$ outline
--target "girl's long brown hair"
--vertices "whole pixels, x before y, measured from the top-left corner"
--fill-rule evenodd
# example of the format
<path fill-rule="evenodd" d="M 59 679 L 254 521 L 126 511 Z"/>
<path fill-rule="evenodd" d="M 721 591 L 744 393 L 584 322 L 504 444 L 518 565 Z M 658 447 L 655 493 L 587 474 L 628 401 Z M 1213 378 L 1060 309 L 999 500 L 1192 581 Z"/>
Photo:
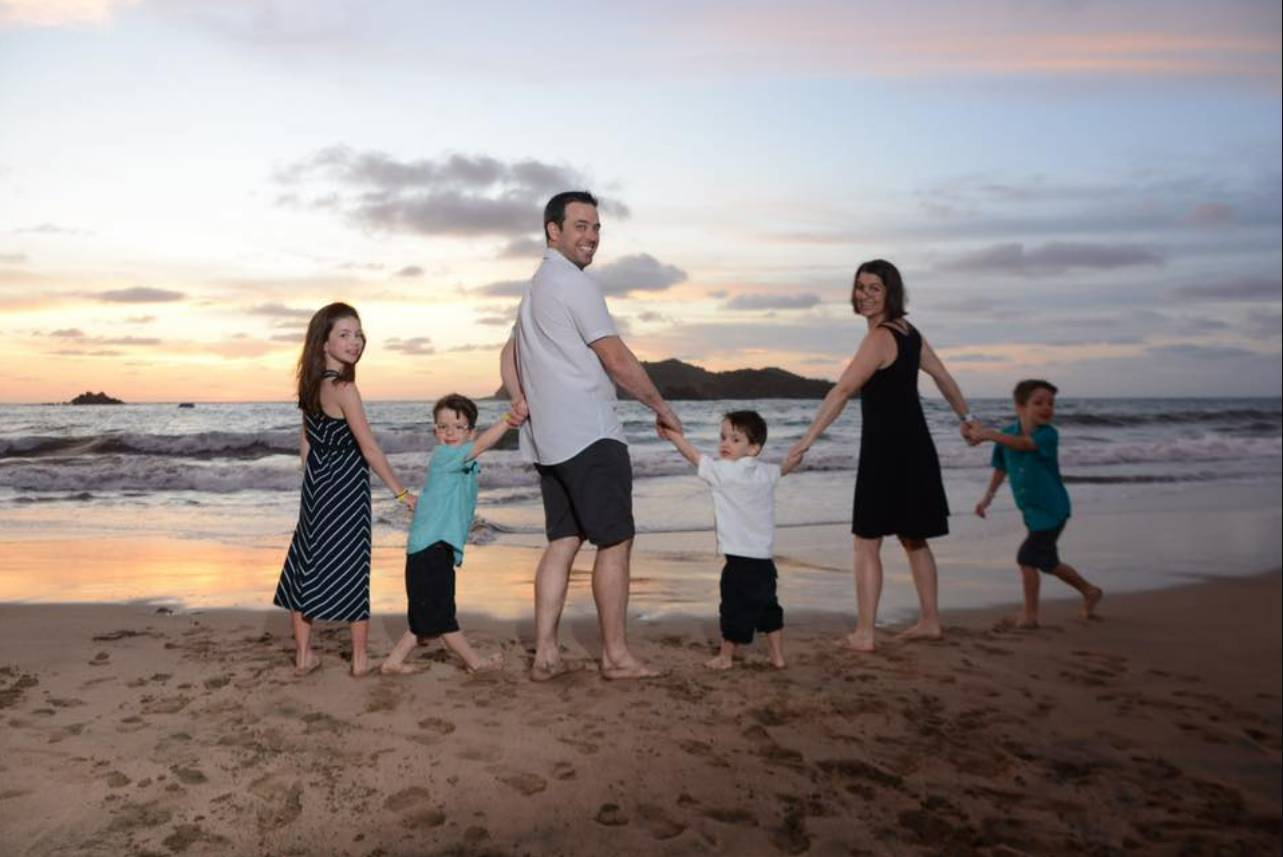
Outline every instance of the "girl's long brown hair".
<path fill-rule="evenodd" d="M 360 322 L 359 314 L 352 306 L 336 301 L 315 312 L 309 323 L 303 348 L 298 361 L 297 372 L 298 407 L 306 413 L 314 415 L 321 411 L 320 396 L 320 382 L 326 366 L 324 347 L 335 322 L 344 318 L 353 318 Z M 342 381 L 355 382 L 355 365 L 345 364 L 342 370 Z"/>

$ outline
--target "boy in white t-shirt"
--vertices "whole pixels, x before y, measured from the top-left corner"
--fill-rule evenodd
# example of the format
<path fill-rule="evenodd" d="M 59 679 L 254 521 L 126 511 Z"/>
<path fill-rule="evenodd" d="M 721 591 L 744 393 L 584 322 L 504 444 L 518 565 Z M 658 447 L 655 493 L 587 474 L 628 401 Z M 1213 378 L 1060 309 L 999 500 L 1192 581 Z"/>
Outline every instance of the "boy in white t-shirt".
<path fill-rule="evenodd" d="M 726 561 L 721 575 L 719 613 L 722 641 L 719 653 L 704 664 L 711 669 L 731 669 L 736 647 L 751 644 L 754 630 L 765 634 L 773 667 L 785 669 L 782 639 L 783 613 L 777 597 L 777 572 L 772 558 L 774 527 L 774 491 L 777 481 L 788 470 L 757 460 L 767 437 L 767 426 L 758 412 L 747 410 L 725 413 L 721 426 L 717 460 L 700 453 L 682 435 L 666 429 L 661 432 L 689 462 L 697 467 L 699 476 L 712 487 L 718 546 Z"/>

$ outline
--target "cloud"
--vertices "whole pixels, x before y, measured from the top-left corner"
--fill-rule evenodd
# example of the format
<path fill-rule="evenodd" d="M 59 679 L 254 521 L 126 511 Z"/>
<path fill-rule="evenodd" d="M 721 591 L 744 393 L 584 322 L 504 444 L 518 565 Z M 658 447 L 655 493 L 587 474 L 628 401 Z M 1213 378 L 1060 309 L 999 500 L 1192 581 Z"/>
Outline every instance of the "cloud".
<path fill-rule="evenodd" d="M 499 258 L 537 258 L 541 257 L 546 247 L 546 242 L 537 238 L 527 237 L 519 237 L 508 241 L 499 254 Z"/>
<path fill-rule="evenodd" d="M 404 278 L 421 278 L 425 273 L 423 267 L 416 265 L 412 265 L 401 268 L 394 275 L 395 277 Z"/>
<path fill-rule="evenodd" d="M 247 314 L 272 317 L 297 319 L 310 318 L 313 314 L 314 310 L 292 308 L 278 302 L 269 302 L 256 305 L 246 310 Z"/>
<path fill-rule="evenodd" d="M 495 282 L 473 289 L 471 293 L 492 297 L 523 297 L 530 287 L 531 279 L 524 280 L 508 280 Z"/>
<path fill-rule="evenodd" d="M 115 357 L 124 356 L 123 352 L 107 349 L 108 350 L 89 351 L 81 349 L 60 349 L 47 353 L 58 356 L 93 357 Z"/>
<path fill-rule="evenodd" d="M 21 253 L 6 253 L 0 255 L 0 264 L 18 265 L 25 264 L 28 260 L 28 255 Z"/>
<path fill-rule="evenodd" d="M 725 309 L 734 310 L 778 310 L 807 309 L 820 304 L 820 298 L 813 294 L 805 293 L 796 295 L 778 294 L 741 294 L 731 298 L 723 305 Z"/>
<path fill-rule="evenodd" d="M 151 346 L 161 344 L 162 340 L 158 338 L 125 336 L 117 338 L 97 338 L 92 341 L 105 345 L 128 346 Z"/>
<path fill-rule="evenodd" d="M 1160 358 L 1193 358 L 1201 360 L 1220 360 L 1259 356 L 1256 352 L 1238 346 L 1205 345 L 1190 343 L 1174 343 L 1150 346 L 1146 349 L 1148 353 Z"/>
<path fill-rule="evenodd" d="M 126 289 L 112 290 L 100 292 L 95 295 L 98 299 L 106 302 L 123 303 L 145 303 L 170 302 L 184 300 L 187 295 L 176 291 L 147 287 L 134 287 Z"/>
<path fill-rule="evenodd" d="M 1195 205 L 1189 216 L 1189 221 L 1196 226 L 1209 227 L 1217 227 L 1232 224 L 1237 218 L 1237 213 L 1233 207 L 1222 203 L 1206 202 Z"/>
<path fill-rule="evenodd" d="M 472 343 L 457 345 L 444 349 L 444 353 L 492 352 L 497 355 L 502 349 L 506 343 L 504 342 L 496 343 Z"/>
<path fill-rule="evenodd" d="M 589 186 L 585 176 L 571 167 L 524 159 L 505 162 L 485 155 L 450 154 L 437 159 L 400 160 L 378 151 L 358 151 L 346 146 L 332 146 L 276 171 L 275 180 L 287 185 L 322 186 L 327 195 L 313 198 L 324 200 L 361 228 L 424 235 L 472 236 L 497 235 L 517 241 L 540 231 L 543 206 L 551 195 L 560 191 Z M 601 211 L 617 217 L 628 217 L 628 208 L 618 201 L 602 199 Z"/>
<path fill-rule="evenodd" d="M 604 295 L 625 295 L 635 292 L 662 291 L 687 280 L 687 273 L 676 266 L 665 264 L 647 253 L 624 256 L 591 271 L 592 278 L 599 284 Z"/>
<path fill-rule="evenodd" d="M 993 245 L 942 263 L 939 268 L 952 271 L 1029 277 L 1058 276 L 1072 269 L 1111 270 L 1126 267 L 1164 264 L 1163 256 L 1151 248 L 1135 245 L 1088 243 L 1052 242 L 1027 249 L 1020 242 Z"/>
<path fill-rule="evenodd" d="M 385 341 L 384 346 L 389 350 L 408 355 L 430 355 L 436 353 L 436 349 L 431 343 L 430 337 L 422 336 L 406 338 L 393 337 Z"/>
<path fill-rule="evenodd" d="M 52 331 L 46 335 L 59 338 L 83 338 L 86 334 L 78 328 L 65 328 Z"/>
<path fill-rule="evenodd" d="M 127 323 L 140 324 L 145 324 L 154 322 L 157 317 L 153 315 L 144 315 L 142 316 L 131 316 L 126 319 Z"/>
<path fill-rule="evenodd" d="M 1179 287 L 1173 290 L 1173 294 L 1180 298 L 1207 301 L 1249 301 L 1253 300 L 1278 301 L 1283 297 L 1283 279 L 1277 276 L 1263 275 L 1242 275 L 1204 284 L 1193 284 Z"/>
<path fill-rule="evenodd" d="M 141 0 L 0 0 L 0 27 L 77 27 L 91 25 L 102 25 L 108 22 L 115 10 L 137 4 Z"/>
<path fill-rule="evenodd" d="M 22 227 L 12 230 L 13 234 L 33 234 L 56 235 L 76 235 L 83 234 L 81 230 L 56 225 L 56 224 L 46 222 L 30 227 Z"/>

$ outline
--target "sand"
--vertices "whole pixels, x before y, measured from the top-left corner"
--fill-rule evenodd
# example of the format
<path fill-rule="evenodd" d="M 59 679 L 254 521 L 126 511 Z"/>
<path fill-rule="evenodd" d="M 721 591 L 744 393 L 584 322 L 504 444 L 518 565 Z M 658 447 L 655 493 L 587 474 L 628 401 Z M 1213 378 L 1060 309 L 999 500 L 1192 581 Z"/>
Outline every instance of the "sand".
<path fill-rule="evenodd" d="M 440 651 L 422 649 L 411 659 L 429 667 L 419 676 L 352 679 L 345 673 L 346 628 L 318 625 L 324 667 L 306 678 L 294 679 L 286 617 L 282 612 L 157 612 L 154 606 L 0 605 L 0 747 L 0 852 L 18 855 L 103 854 L 603 855 L 608 854 L 1263 854 L 1280 853 L 1280 572 L 1105 599 L 1100 621 L 1081 621 L 1072 602 L 1048 602 L 1039 631 L 994 631 L 1001 610 L 946 613 L 947 637 L 938 643 L 894 641 L 888 633 L 875 656 L 840 651 L 831 642 L 851 624 L 839 615 L 789 615 L 785 635 L 790 667 L 771 670 L 760 641 L 729 674 L 702 669 L 717 637 L 714 616 L 632 623 L 634 646 L 670 675 L 644 683 L 608 683 L 589 670 L 544 685 L 528 682 L 530 622 L 463 617 L 481 653 L 504 652 L 508 668 L 496 676 L 468 676 Z M 598 649 L 594 623 L 577 619 L 562 632 L 569 657 L 590 661 Z M 373 620 L 371 650 L 384 654 L 405 626 L 389 614 Z"/>

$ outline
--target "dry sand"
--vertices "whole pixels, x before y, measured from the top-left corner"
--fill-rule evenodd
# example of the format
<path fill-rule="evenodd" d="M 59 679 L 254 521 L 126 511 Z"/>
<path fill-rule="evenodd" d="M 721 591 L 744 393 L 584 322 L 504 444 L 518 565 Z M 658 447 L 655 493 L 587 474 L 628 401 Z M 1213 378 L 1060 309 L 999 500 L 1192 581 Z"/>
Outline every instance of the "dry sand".
<path fill-rule="evenodd" d="M 845 653 L 831 643 L 849 624 L 839 616 L 788 616 L 788 671 L 769 669 L 761 643 L 730 673 L 712 673 L 699 666 L 713 648 L 717 625 L 711 617 L 632 625 L 637 650 L 672 673 L 646 683 L 609 683 L 587 671 L 539 686 L 526 680 L 530 624 L 473 619 L 466 627 L 480 651 L 506 653 L 504 674 L 469 677 L 440 651 L 419 650 L 425 674 L 352 680 L 345 671 L 346 628 L 319 625 L 324 669 L 295 680 L 286 617 L 282 612 L 161 613 L 149 607 L 0 605 L 0 708 L 5 719 L 0 767 L 0 851 L 6 854 L 456 854 L 460 855 L 631 854 L 1267 854 L 1280 852 L 1280 573 L 1276 573 L 1106 599 L 1098 622 L 1079 620 L 1070 601 L 1045 604 L 1042 630 L 1016 633 L 990 630 L 1000 611 L 946 614 L 947 638 L 939 643 L 900 643 L 886 635 L 876 656 Z M 598 650 L 594 625 L 578 621 L 562 631 L 570 657 L 589 660 Z M 399 616 L 378 616 L 372 624 L 372 653 L 385 653 L 404 627 Z"/>

